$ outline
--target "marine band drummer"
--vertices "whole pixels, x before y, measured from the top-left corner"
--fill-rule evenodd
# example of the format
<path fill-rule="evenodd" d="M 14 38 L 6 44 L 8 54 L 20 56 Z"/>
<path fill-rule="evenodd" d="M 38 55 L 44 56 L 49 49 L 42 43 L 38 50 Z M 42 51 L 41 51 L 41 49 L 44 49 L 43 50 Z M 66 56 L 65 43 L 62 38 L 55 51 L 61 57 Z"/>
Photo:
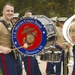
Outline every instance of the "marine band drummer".
<path fill-rule="evenodd" d="M 57 48 L 61 50 L 59 51 L 62 51 L 61 61 L 58 63 L 51 64 L 50 62 L 47 63 L 47 67 L 46 70 L 47 74 L 51 74 L 53 72 L 54 74 L 54 71 L 52 67 L 54 67 L 55 64 L 56 66 L 56 75 L 60 75 L 61 73 L 61 62 L 63 61 L 64 57 L 64 51 L 66 47 L 65 43 L 64 45 L 64 40 L 62 32 L 62 28 L 64 23 L 67 19 L 66 17 L 62 17 L 58 18 L 58 21 L 59 27 L 56 27 L 57 31 L 57 38 L 55 46 Z M 67 65 L 66 64 L 66 66 L 67 66 Z M 58 71 L 58 69 L 59 69 L 59 70 Z M 52 71 L 52 72 L 51 73 L 51 71 Z"/>

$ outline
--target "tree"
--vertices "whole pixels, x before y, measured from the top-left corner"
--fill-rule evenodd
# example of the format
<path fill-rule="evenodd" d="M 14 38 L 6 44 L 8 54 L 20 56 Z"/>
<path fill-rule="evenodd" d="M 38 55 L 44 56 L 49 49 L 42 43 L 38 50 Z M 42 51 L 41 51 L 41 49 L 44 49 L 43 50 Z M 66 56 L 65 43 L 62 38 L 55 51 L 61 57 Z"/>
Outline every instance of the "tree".
<path fill-rule="evenodd" d="M 3 0 L 0 0 L 0 13 L 2 10 L 2 8 L 5 3 L 9 1 L 13 3 L 15 7 L 15 12 L 19 12 L 21 17 L 25 12 L 26 10 L 30 9 L 36 13 L 34 14 L 39 14 L 40 16 L 40 14 L 48 16 L 49 17 L 56 16 L 60 17 L 58 16 L 67 16 L 68 17 L 74 14 L 75 12 L 75 0 L 5 0 L 7 1 Z M 2 15 L 1 12 L 0 15 Z"/>

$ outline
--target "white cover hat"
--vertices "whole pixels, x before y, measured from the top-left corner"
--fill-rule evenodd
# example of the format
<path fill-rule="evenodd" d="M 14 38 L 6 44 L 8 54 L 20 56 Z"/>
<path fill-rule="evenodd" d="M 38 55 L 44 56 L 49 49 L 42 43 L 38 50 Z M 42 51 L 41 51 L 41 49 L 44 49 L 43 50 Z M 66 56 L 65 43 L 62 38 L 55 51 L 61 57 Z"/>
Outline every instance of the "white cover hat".
<path fill-rule="evenodd" d="M 13 18 L 18 18 L 19 17 L 19 13 L 14 13 Z"/>
<path fill-rule="evenodd" d="M 51 21 L 57 21 L 57 17 L 53 17 L 49 19 L 53 20 Z"/>
<path fill-rule="evenodd" d="M 67 17 L 61 17 L 57 19 L 59 20 L 57 21 L 62 21 L 63 22 L 67 20 Z"/>

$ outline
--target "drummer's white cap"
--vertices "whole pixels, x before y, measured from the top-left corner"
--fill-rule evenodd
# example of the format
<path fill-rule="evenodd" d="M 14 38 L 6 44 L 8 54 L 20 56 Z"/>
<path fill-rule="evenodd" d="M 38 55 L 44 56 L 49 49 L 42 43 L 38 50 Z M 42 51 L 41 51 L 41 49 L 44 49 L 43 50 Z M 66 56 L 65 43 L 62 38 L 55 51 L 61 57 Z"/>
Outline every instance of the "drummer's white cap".
<path fill-rule="evenodd" d="M 54 17 L 50 18 L 51 20 L 57 22 L 57 18 L 59 17 Z"/>
<path fill-rule="evenodd" d="M 13 17 L 11 18 L 18 18 L 19 17 L 19 13 L 14 13 Z"/>
<path fill-rule="evenodd" d="M 67 20 L 67 17 L 61 17 L 57 19 L 59 20 L 57 21 L 64 22 Z"/>

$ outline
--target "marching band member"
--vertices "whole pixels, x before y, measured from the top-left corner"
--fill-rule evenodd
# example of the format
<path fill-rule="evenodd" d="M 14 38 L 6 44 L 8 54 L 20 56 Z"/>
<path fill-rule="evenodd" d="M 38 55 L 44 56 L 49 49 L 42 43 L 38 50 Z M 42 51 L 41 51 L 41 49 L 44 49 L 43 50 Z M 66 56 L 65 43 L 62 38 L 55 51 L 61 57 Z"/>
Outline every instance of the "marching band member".
<path fill-rule="evenodd" d="M 63 44 L 64 40 L 62 32 L 62 29 L 64 22 L 68 19 L 64 17 L 60 17 L 62 18 L 58 18 L 58 21 L 59 27 L 56 27 L 57 31 L 57 37 L 55 45 L 55 47 L 61 51 L 62 53 L 60 62 L 56 63 L 52 63 L 53 65 L 53 66 L 49 64 L 47 64 L 47 72 L 46 70 L 47 74 L 48 75 L 52 74 L 51 73 L 51 69 L 53 69 L 52 66 L 53 68 L 55 64 L 56 66 L 56 75 L 61 75 L 61 62 L 63 61 L 64 57 L 64 50 L 66 46 Z M 67 66 L 67 65 L 66 64 L 66 66 Z M 53 70 L 53 72 L 54 72 L 54 71 Z"/>
<path fill-rule="evenodd" d="M 67 51 L 69 50 L 65 48 L 69 45 L 66 41 L 65 43 L 65 39 L 63 37 L 62 30 L 64 23 L 67 19 L 66 17 L 60 17 L 62 18 L 58 18 L 58 21 L 59 27 L 57 27 L 57 37 L 56 44 L 56 48 L 60 49 L 60 51 L 62 51 L 61 61 L 60 62 L 56 64 L 56 71 L 57 75 L 60 75 L 61 73 L 61 62 L 63 61 L 63 74 L 66 74 L 67 75 L 67 71 L 66 68 L 67 70 L 67 66 L 66 61 L 68 64 L 68 61 L 66 60 L 67 59 L 68 59 L 68 53 L 66 55 L 66 57 L 65 57 L 64 56 L 66 51 L 67 52 L 69 52 Z M 64 60 L 64 57 L 65 59 L 66 58 L 66 59 Z M 58 69 L 59 69 L 59 70 L 58 71 Z"/>
<path fill-rule="evenodd" d="M 54 66 L 55 64 L 51 62 L 47 62 L 46 73 L 49 74 L 54 74 L 56 72 L 54 70 Z M 53 17 L 51 18 L 50 18 L 53 22 L 56 27 L 57 21 L 57 17 Z"/>
<path fill-rule="evenodd" d="M 70 35 L 72 43 L 75 43 L 75 18 L 71 21 L 70 25 L 71 23 L 70 31 Z M 75 75 L 75 44 L 74 44 L 72 49 L 73 53 L 73 58 L 74 62 L 73 67 L 72 75 Z M 72 63 L 71 62 L 71 64 L 72 64 Z"/>
<path fill-rule="evenodd" d="M 16 64 L 17 72 L 18 75 L 22 75 L 22 58 L 20 52 L 19 52 L 16 50 L 14 51 Z M 12 16 L 11 21 L 13 25 L 14 26 L 19 19 L 19 13 L 14 13 L 13 18 Z"/>
<path fill-rule="evenodd" d="M 22 57 L 24 64 L 24 65 L 27 75 L 42 75 L 40 70 L 39 67 L 38 62 L 35 56 L 34 55 L 32 56 L 22 56 Z M 32 12 L 31 10 L 27 10 L 24 16 L 25 17 L 31 17 L 33 13 Z"/>
<path fill-rule="evenodd" d="M 2 51 L 2 53 L 0 53 L 0 67 L 2 71 L 2 75 L 17 75 L 16 65 L 14 57 L 14 54 L 11 48 L 12 48 L 11 37 L 10 38 L 11 33 L 10 35 L 11 30 L 8 29 L 11 28 L 12 28 L 12 22 L 11 24 L 10 20 L 13 16 L 14 12 L 14 8 L 13 4 L 9 3 L 6 3 L 3 8 L 2 13 L 3 15 L 0 20 L 4 21 L 2 22 L 0 22 L 0 51 Z"/>

